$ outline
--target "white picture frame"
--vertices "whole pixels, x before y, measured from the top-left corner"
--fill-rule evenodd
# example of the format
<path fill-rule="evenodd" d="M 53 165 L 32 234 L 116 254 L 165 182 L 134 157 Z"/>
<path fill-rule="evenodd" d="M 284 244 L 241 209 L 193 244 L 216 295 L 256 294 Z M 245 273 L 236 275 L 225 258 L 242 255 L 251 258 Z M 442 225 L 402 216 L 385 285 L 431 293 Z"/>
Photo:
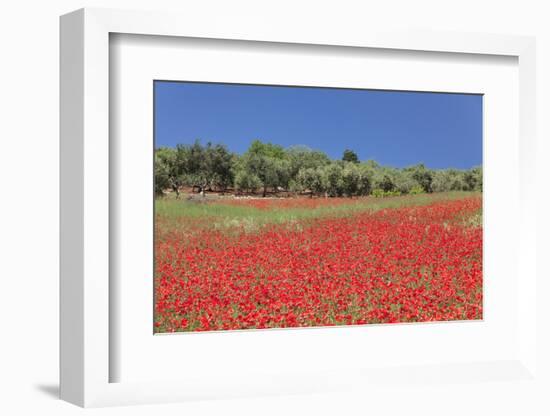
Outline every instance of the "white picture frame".
<path fill-rule="evenodd" d="M 399 383 L 392 380 L 412 372 L 384 367 L 367 371 L 343 369 L 319 374 L 283 373 L 260 382 L 254 381 L 229 383 L 221 375 L 218 381 L 212 374 L 174 381 L 113 382 L 110 368 L 118 358 L 110 346 L 110 313 L 116 306 L 109 295 L 112 261 L 109 257 L 110 229 L 113 225 L 110 216 L 110 173 L 115 169 L 109 156 L 110 116 L 109 34 L 145 35 L 310 45 L 330 45 L 334 47 L 374 48 L 392 50 L 428 51 L 446 54 L 501 55 L 518 58 L 519 72 L 519 189 L 517 193 L 518 215 L 517 270 L 523 270 L 517 293 L 518 345 L 508 359 L 457 364 L 452 362 L 415 366 L 414 376 L 426 383 L 441 380 L 459 379 L 479 384 L 486 379 L 499 380 L 499 374 L 508 382 L 537 383 L 536 339 L 536 226 L 534 193 L 536 88 L 535 69 L 535 39 L 528 37 L 460 33 L 384 32 L 366 29 L 351 33 L 307 32 L 267 25 L 236 28 L 222 20 L 210 25 L 193 21 L 192 17 L 171 14 L 100 9 L 83 9 L 61 17 L 61 379 L 61 398 L 81 406 L 98 406 L 191 400 L 197 398 L 237 397 L 270 394 L 336 391 L 343 389 L 361 389 L 363 385 L 375 386 L 386 383 L 393 387 Z"/>

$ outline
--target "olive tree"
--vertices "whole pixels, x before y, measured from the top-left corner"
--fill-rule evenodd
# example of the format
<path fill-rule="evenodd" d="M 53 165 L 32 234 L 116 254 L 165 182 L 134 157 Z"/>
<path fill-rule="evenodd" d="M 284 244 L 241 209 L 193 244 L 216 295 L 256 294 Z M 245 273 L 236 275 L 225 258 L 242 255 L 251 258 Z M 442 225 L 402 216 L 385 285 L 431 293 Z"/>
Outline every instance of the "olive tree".
<path fill-rule="evenodd" d="M 333 162 L 322 169 L 323 179 L 326 185 L 326 191 L 328 195 L 334 197 L 338 196 L 342 196 L 344 192 L 343 170 L 341 163 Z"/>
<path fill-rule="evenodd" d="M 356 164 L 352 162 L 344 163 L 341 173 L 342 177 L 341 181 L 342 183 L 342 190 L 345 195 L 351 197 L 358 194 L 359 190 L 361 177 L 361 173 Z"/>
<path fill-rule="evenodd" d="M 373 184 L 374 170 L 370 165 L 362 163 L 358 165 L 359 174 L 358 189 L 357 191 L 359 195 L 368 195 L 371 193 Z"/>
<path fill-rule="evenodd" d="M 247 175 L 252 175 L 257 177 L 261 185 L 263 198 L 265 197 L 269 188 L 277 190 L 279 187 L 287 189 L 290 181 L 290 165 L 281 146 L 261 142 L 257 140 L 252 143 L 250 147 L 240 160 L 241 169 L 245 171 Z"/>
<path fill-rule="evenodd" d="M 300 191 L 309 191 L 311 197 L 315 194 L 319 195 L 325 193 L 327 188 L 324 172 L 322 166 L 317 168 L 304 168 L 299 170 L 296 180 L 296 182 Z"/>
<path fill-rule="evenodd" d="M 165 189 L 170 189 L 176 193 L 176 197 L 179 197 L 179 188 L 183 185 L 181 164 L 178 161 L 177 154 L 175 150 L 171 148 L 161 147 L 163 148 L 156 149 L 154 155 L 154 182 L 155 194 L 159 196 L 163 195 Z"/>
<path fill-rule="evenodd" d="M 409 173 L 412 177 L 423 190 L 428 193 L 432 191 L 432 185 L 433 175 L 432 171 L 426 168 L 424 164 L 418 164 L 404 169 L 405 172 Z"/>
<path fill-rule="evenodd" d="M 319 167 L 325 166 L 330 163 L 329 157 L 323 152 L 313 150 L 306 146 L 293 146 L 285 149 L 286 157 L 289 163 L 289 175 L 291 180 L 296 180 L 298 174 L 301 169 L 306 169 L 311 168 L 315 169 Z"/>
<path fill-rule="evenodd" d="M 475 167 L 471 169 L 464 172 L 464 181 L 468 191 L 482 191 L 482 167 Z"/>
<path fill-rule="evenodd" d="M 414 178 L 410 172 L 403 170 L 395 170 L 393 177 L 394 186 L 396 190 L 403 194 L 407 194 L 411 192 L 415 187 L 420 187 L 420 189 L 423 189 Z"/>
<path fill-rule="evenodd" d="M 395 190 L 395 185 L 393 172 L 389 168 L 385 167 L 380 167 L 375 170 L 373 181 L 373 189 L 381 190 L 384 192 L 390 192 Z"/>
<path fill-rule="evenodd" d="M 262 184 L 259 178 L 254 174 L 246 170 L 239 170 L 235 175 L 234 183 L 237 190 L 247 192 L 254 192 L 260 188 Z"/>

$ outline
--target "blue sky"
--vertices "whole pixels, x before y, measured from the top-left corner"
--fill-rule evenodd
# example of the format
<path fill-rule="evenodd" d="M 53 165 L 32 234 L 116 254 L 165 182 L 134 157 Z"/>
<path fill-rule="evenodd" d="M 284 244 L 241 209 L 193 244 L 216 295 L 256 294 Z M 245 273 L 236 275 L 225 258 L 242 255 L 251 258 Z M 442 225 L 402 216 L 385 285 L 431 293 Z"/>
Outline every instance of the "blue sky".
<path fill-rule="evenodd" d="M 478 95 L 316 88 L 197 83 L 155 81 L 155 147 L 174 146 L 179 143 L 190 144 L 199 139 L 203 142 L 223 143 L 232 151 L 242 154 L 255 138 L 284 146 L 303 145 L 326 152 L 332 159 L 340 159 L 345 148 L 353 149 L 361 160 L 373 159 L 384 165 L 399 167 L 422 163 L 431 168 L 468 168 L 482 164 L 482 96 Z"/>

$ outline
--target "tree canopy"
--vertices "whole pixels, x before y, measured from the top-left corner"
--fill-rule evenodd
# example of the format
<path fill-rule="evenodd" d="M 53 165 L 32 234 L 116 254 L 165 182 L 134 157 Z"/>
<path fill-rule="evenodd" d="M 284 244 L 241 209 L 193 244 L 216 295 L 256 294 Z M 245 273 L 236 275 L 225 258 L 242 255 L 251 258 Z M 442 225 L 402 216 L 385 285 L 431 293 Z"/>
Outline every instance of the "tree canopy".
<path fill-rule="evenodd" d="M 342 160 L 346 162 L 349 162 L 358 163 L 359 161 L 358 155 L 353 151 L 349 149 L 345 149 L 343 155 Z"/>
<path fill-rule="evenodd" d="M 478 166 L 467 170 L 449 169 L 430 169 L 421 163 L 403 168 L 383 166 L 373 160 L 361 161 L 353 150 L 345 149 L 341 160 L 332 160 L 323 152 L 303 146 L 285 147 L 255 139 L 244 154 L 240 155 L 230 152 L 225 145 L 208 142 L 204 145 L 198 140 L 189 145 L 178 145 L 174 148 L 162 147 L 155 150 L 155 193 L 160 196 L 169 189 L 179 195 L 180 188 L 189 187 L 198 192 L 205 191 L 225 192 L 229 190 L 241 193 L 254 193 L 260 191 L 264 197 L 270 192 L 283 192 L 306 193 L 312 196 L 346 197 L 370 195 L 376 196 L 456 191 L 482 191 L 482 167 Z"/>

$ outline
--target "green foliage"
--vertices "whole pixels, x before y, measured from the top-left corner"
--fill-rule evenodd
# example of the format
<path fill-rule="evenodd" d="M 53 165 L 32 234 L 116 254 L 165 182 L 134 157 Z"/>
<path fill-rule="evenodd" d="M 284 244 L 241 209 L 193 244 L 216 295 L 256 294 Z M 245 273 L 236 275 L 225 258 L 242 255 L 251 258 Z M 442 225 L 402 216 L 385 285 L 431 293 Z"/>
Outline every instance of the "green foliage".
<path fill-rule="evenodd" d="M 372 196 L 375 197 L 383 197 L 385 193 L 386 192 L 379 188 L 377 188 L 372 191 Z"/>
<path fill-rule="evenodd" d="M 369 195 L 372 189 L 374 173 L 374 169 L 370 165 L 366 164 L 357 165 L 359 171 L 358 190 L 358 195 L 362 195 L 364 196 Z"/>
<path fill-rule="evenodd" d="M 469 170 L 463 171 L 455 169 L 438 170 L 434 172 L 433 177 L 432 188 L 434 192 L 463 191 L 482 191 L 482 167 L 475 167 Z"/>
<path fill-rule="evenodd" d="M 254 140 L 251 144 L 247 152 L 248 154 L 261 156 L 280 160 L 285 159 L 285 152 L 283 147 L 279 145 L 274 144 L 267 142 L 265 143 L 259 140 Z"/>
<path fill-rule="evenodd" d="M 317 168 L 301 168 L 297 176 L 296 182 L 298 185 L 297 189 L 302 192 L 306 191 L 310 192 L 312 196 L 315 194 L 321 194 L 326 192 L 327 185 L 325 175 L 322 167 Z"/>
<path fill-rule="evenodd" d="M 260 179 L 254 174 L 253 174 L 248 171 L 244 170 L 239 170 L 235 176 L 235 187 L 240 191 L 250 192 L 254 192 L 262 186 Z"/>
<path fill-rule="evenodd" d="M 359 161 L 359 159 L 356 153 L 353 151 L 349 149 L 345 149 L 343 153 L 343 155 L 342 160 L 346 162 L 358 163 Z"/>
<path fill-rule="evenodd" d="M 237 174 L 249 176 L 255 176 L 259 181 L 263 190 L 263 195 L 265 198 L 268 188 L 276 188 L 280 187 L 287 188 L 290 180 L 290 162 L 286 160 L 284 150 L 279 146 L 273 145 L 269 143 L 262 143 L 258 141 L 254 141 L 247 152 L 242 156 L 239 170 Z"/>
<path fill-rule="evenodd" d="M 350 197 L 358 194 L 360 181 L 361 177 L 360 171 L 357 167 L 355 163 L 351 162 L 345 164 L 342 170 L 342 184 L 343 192 L 345 195 Z"/>
<path fill-rule="evenodd" d="M 296 178 L 301 169 L 315 168 L 325 166 L 329 164 L 330 160 L 326 154 L 322 152 L 313 150 L 305 146 L 292 146 L 285 150 L 286 158 L 289 162 L 289 173 L 292 178 Z"/>
<path fill-rule="evenodd" d="M 420 186 L 418 185 L 416 185 L 412 187 L 408 193 L 412 195 L 416 195 L 420 194 L 425 193 L 424 189 Z"/>
<path fill-rule="evenodd" d="M 392 170 L 389 168 L 384 168 L 382 167 L 375 171 L 373 182 L 373 187 L 376 189 L 380 189 L 385 192 L 389 192 L 393 191 L 396 187 L 394 181 L 394 176 Z"/>
<path fill-rule="evenodd" d="M 423 188 L 424 192 L 428 193 L 432 192 L 432 187 L 433 175 L 432 171 L 428 169 L 422 164 L 417 164 L 419 165 L 412 166 L 404 169 L 405 172 L 409 173 L 416 182 Z"/>
<path fill-rule="evenodd" d="M 182 184 L 182 170 L 177 158 L 177 153 L 174 149 L 168 148 L 160 148 L 155 151 L 155 158 L 154 169 L 155 179 L 154 183 L 155 189 L 155 194 L 159 196 L 163 195 L 163 191 L 167 189 L 171 189 L 177 193 L 179 192 L 179 188 Z"/>
<path fill-rule="evenodd" d="M 172 167 L 171 172 L 172 179 L 170 181 L 177 184 L 176 188 L 183 186 L 189 186 L 199 188 L 199 190 L 209 189 L 212 190 L 224 190 L 233 184 L 234 177 L 233 173 L 234 155 L 228 151 L 224 145 L 218 144 L 214 145 L 209 142 L 204 146 L 197 140 L 193 145 L 177 145 L 175 149 L 160 148 L 156 152 L 156 161 L 165 158 L 168 154 L 170 163 Z M 162 175 L 159 174 L 160 183 L 164 186 L 165 182 L 161 179 Z"/>
<path fill-rule="evenodd" d="M 415 180 L 413 176 L 410 172 L 402 170 L 394 170 L 392 173 L 394 188 L 396 190 L 403 194 L 411 193 L 413 189 L 418 188 L 422 189 L 419 183 Z"/>
<path fill-rule="evenodd" d="M 454 190 L 466 190 L 466 184 L 464 181 L 464 177 L 463 173 L 457 170 L 453 169 L 449 169 L 447 170 L 439 170 L 434 172 L 432 184 L 432 190 L 435 192 L 446 192 Z"/>
<path fill-rule="evenodd" d="M 374 159 L 359 163 L 357 154 L 346 148 L 342 160 L 331 160 L 325 153 L 313 150 L 305 146 L 294 146 L 286 149 L 276 144 L 254 140 L 247 151 L 241 156 L 231 153 L 223 144 L 213 144 L 209 142 L 203 145 L 198 140 L 190 145 L 178 145 L 174 148 L 160 148 L 155 150 L 155 193 L 159 196 L 164 195 L 166 190 L 171 190 L 178 196 L 182 186 L 192 187 L 194 191 L 212 190 L 222 192 L 234 187 L 238 191 L 247 193 L 261 191 L 264 197 L 269 192 L 277 193 L 283 191 L 308 193 L 312 196 L 348 197 L 372 195 L 377 197 L 438 192 L 461 191 L 482 191 L 483 168 L 477 167 L 468 170 L 448 169 L 431 170 L 421 163 L 402 169 L 379 165 Z"/>
<path fill-rule="evenodd" d="M 377 197 L 375 198 L 387 197 L 396 196 L 400 196 L 401 192 L 397 190 L 393 190 L 385 191 L 383 189 L 377 188 L 372 191 L 372 196 Z"/>
<path fill-rule="evenodd" d="M 323 176 L 325 181 L 326 187 L 326 191 L 329 196 L 336 197 L 342 196 L 344 191 L 343 171 L 342 166 L 338 163 L 332 163 L 323 168 Z"/>
<path fill-rule="evenodd" d="M 466 184 L 467 190 L 472 191 L 482 191 L 482 171 L 481 167 L 476 167 L 464 173 L 464 181 Z"/>

